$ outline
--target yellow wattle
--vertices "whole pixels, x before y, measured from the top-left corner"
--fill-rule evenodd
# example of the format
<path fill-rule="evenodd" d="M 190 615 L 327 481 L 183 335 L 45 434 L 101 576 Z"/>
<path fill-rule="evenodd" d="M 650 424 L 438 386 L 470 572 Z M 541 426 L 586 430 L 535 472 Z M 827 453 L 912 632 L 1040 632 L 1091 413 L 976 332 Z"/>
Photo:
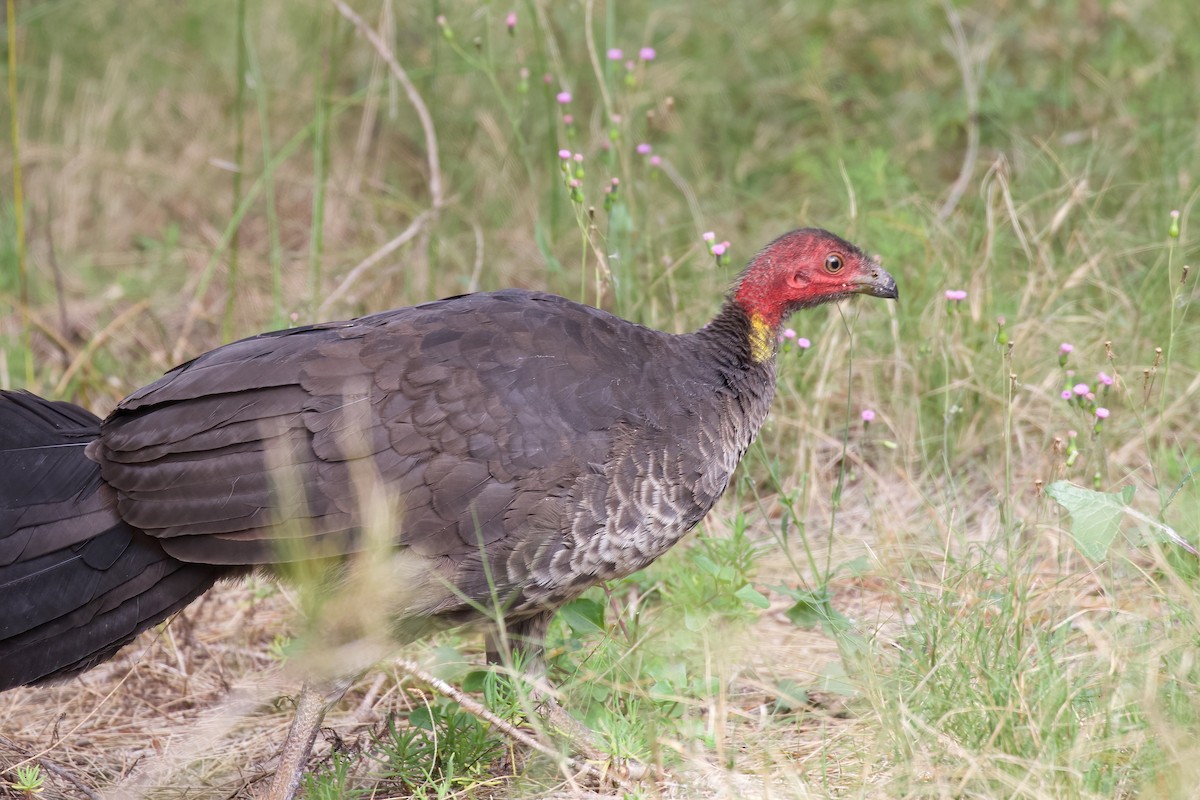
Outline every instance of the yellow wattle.
<path fill-rule="evenodd" d="M 751 359 L 755 362 L 760 362 L 770 359 L 773 353 L 772 340 L 773 331 L 762 315 L 752 314 L 750 318 L 751 327 L 750 336 Z"/>

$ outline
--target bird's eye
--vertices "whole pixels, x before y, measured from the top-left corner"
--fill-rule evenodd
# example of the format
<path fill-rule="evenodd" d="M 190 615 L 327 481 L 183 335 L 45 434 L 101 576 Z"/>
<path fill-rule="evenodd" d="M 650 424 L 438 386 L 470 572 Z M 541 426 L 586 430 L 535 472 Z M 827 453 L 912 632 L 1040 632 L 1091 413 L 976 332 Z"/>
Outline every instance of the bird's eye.
<path fill-rule="evenodd" d="M 836 253 L 831 253 L 825 258 L 824 267 L 827 272 L 834 274 L 840 272 L 843 267 L 843 260 L 842 256 Z"/>

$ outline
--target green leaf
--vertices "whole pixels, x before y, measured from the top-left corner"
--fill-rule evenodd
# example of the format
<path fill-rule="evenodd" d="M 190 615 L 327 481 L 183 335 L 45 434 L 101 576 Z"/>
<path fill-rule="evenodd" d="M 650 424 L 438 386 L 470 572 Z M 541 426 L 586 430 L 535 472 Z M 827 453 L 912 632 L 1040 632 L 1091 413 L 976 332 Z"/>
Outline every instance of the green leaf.
<path fill-rule="evenodd" d="M 415 708 L 410 712 L 408 720 L 411 725 L 415 728 L 428 731 L 434 730 L 434 717 L 436 714 L 429 706 L 423 705 Z"/>
<path fill-rule="evenodd" d="M 807 690 L 795 681 L 784 679 L 777 684 L 777 695 L 773 705 L 772 712 L 779 713 L 796 711 L 802 709 L 809 704 L 809 698 Z"/>
<path fill-rule="evenodd" d="M 435 676 L 450 682 L 456 682 L 475 668 L 458 649 L 447 645 L 442 645 L 435 648 L 430 659 L 432 663 L 431 670 Z"/>
<path fill-rule="evenodd" d="M 479 692 L 483 691 L 486 680 L 489 674 L 489 670 L 481 670 L 477 669 L 470 672 L 461 680 L 461 688 L 466 692 Z"/>
<path fill-rule="evenodd" d="M 786 615 L 793 624 L 803 628 L 812 628 L 821 624 L 825 618 L 822 601 L 814 598 L 800 599 L 786 611 Z"/>
<path fill-rule="evenodd" d="M 676 696 L 685 692 L 689 684 L 687 666 L 681 661 L 671 661 L 651 665 L 646 668 L 647 674 L 655 680 L 651 687 L 652 694 L 661 697 Z"/>
<path fill-rule="evenodd" d="M 819 677 L 818 686 L 821 690 L 847 697 L 852 697 L 858 695 L 858 689 L 850 679 L 841 661 L 835 661 L 828 664 L 821 672 Z"/>
<path fill-rule="evenodd" d="M 870 573 L 873 565 L 871 559 L 864 555 L 843 563 L 838 566 L 834 571 L 839 573 L 844 570 L 857 578 Z"/>
<path fill-rule="evenodd" d="M 540 219 L 535 222 L 534 229 L 535 242 L 540 253 L 548 266 L 554 274 L 559 275 L 563 274 L 564 270 L 561 263 L 554 254 L 553 250 L 548 241 L 545 228 Z"/>
<path fill-rule="evenodd" d="M 1090 490 L 1065 481 L 1057 481 L 1046 488 L 1046 493 L 1068 511 L 1071 516 L 1071 533 L 1081 552 L 1091 560 L 1104 560 L 1120 529 L 1120 522 L 1133 495 L 1134 487 L 1128 486 L 1120 493 L 1107 493 Z"/>
<path fill-rule="evenodd" d="M 586 598 L 579 598 L 562 607 L 559 612 L 562 618 L 574 633 L 581 635 L 603 631 L 605 610 L 603 604 L 598 601 Z"/>
<path fill-rule="evenodd" d="M 684 623 L 686 628 L 690 631 L 695 632 L 699 632 L 707 627 L 712 616 L 710 612 L 704 609 L 688 607 L 684 611 Z"/>
<path fill-rule="evenodd" d="M 747 584 L 735 593 L 735 597 L 752 606 L 762 609 L 768 609 L 770 604 L 768 598 L 756 589 L 751 584 Z"/>
<path fill-rule="evenodd" d="M 722 569 L 711 559 L 705 555 L 700 553 L 695 553 L 691 555 L 693 561 L 701 570 L 714 577 L 719 577 Z"/>
<path fill-rule="evenodd" d="M 792 590 L 784 593 L 796 599 L 796 603 L 785 613 L 793 623 L 800 627 L 811 628 L 819 625 L 831 636 L 841 635 L 852 627 L 849 619 L 833 608 L 827 588 L 822 588 L 808 591 Z"/>

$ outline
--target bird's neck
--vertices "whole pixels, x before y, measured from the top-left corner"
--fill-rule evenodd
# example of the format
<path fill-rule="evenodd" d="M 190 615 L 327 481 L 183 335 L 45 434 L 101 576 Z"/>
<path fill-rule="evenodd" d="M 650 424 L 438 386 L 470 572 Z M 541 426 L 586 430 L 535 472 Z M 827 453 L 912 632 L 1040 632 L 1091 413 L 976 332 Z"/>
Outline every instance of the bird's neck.
<path fill-rule="evenodd" d="M 694 334 L 706 364 L 717 373 L 718 380 L 726 389 L 720 402 L 727 421 L 722 427 L 725 439 L 723 443 L 732 459 L 727 466 L 730 472 L 751 444 L 768 415 L 775 391 L 775 370 L 778 330 L 747 313 L 732 297 L 713 320 Z"/>
<path fill-rule="evenodd" d="M 728 360 L 728 366 L 752 373 L 769 371 L 773 377 L 781 322 L 770 320 L 764 316 L 747 312 L 737 300 L 731 297 L 727 299 L 719 314 L 709 323 L 697 332 L 696 336 L 712 343 L 723 357 L 722 363 Z"/>
<path fill-rule="evenodd" d="M 774 395 L 776 357 L 778 346 L 778 326 L 766 323 L 763 319 L 747 313 L 734 299 L 730 297 L 716 317 L 693 335 L 704 342 L 705 357 L 720 375 L 722 380 L 738 398 L 737 407 L 756 431 L 765 418 Z"/>

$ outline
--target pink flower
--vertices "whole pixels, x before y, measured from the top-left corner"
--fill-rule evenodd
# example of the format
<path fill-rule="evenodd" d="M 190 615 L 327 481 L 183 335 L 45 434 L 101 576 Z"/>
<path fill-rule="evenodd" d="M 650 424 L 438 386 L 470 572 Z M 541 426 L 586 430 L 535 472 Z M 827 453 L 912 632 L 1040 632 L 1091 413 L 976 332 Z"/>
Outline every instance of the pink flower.
<path fill-rule="evenodd" d="M 1091 402 L 1095 402 L 1095 394 L 1090 391 L 1085 395 L 1085 399 Z"/>
<path fill-rule="evenodd" d="M 567 149 L 559 149 L 558 154 L 559 158 L 563 160 L 569 160 L 571 157 L 571 151 Z"/>
<path fill-rule="evenodd" d="M 565 90 L 560 92 L 556 96 L 556 101 L 560 104 L 564 105 L 570 103 L 572 99 L 572 96 L 570 92 Z"/>
<path fill-rule="evenodd" d="M 1097 418 L 1102 420 L 1108 418 L 1110 413 L 1108 409 L 1104 407 L 1098 407 L 1095 411 L 1095 415 Z"/>
<path fill-rule="evenodd" d="M 631 60 L 626 60 L 624 66 L 627 71 L 633 71 L 636 66 L 635 62 Z"/>
<path fill-rule="evenodd" d="M 662 162 L 661 157 L 657 155 L 652 155 L 649 160 L 650 165 L 654 167 L 659 167 Z"/>
<path fill-rule="evenodd" d="M 639 50 L 639 58 L 643 61 L 653 61 L 657 56 L 656 50 L 652 47 L 644 47 Z"/>
<path fill-rule="evenodd" d="M 799 337 L 796 341 L 797 346 L 802 349 L 807 349 L 812 345 L 809 339 L 803 337 Z"/>
<path fill-rule="evenodd" d="M 967 297 L 967 292 L 964 290 L 946 290 L 944 296 L 947 301 L 964 301 Z"/>
<path fill-rule="evenodd" d="M 797 335 L 795 330 L 790 328 L 786 328 L 783 332 L 783 337 L 787 339 L 795 339 Z"/>
<path fill-rule="evenodd" d="M 1073 345 L 1065 342 L 1060 345 L 1059 351 L 1060 355 L 1067 355 L 1073 351 Z"/>
<path fill-rule="evenodd" d="M 584 159 L 583 153 L 575 153 L 573 156 L 574 161 L 578 163 L 582 163 Z"/>
<path fill-rule="evenodd" d="M 1063 400 L 1072 400 L 1072 394 L 1070 390 L 1064 390 L 1060 393 Z"/>
<path fill-rule="evenodd" d="M 614 176 L 611 180 L 611 184 L 614 188 L 619 186 L 620 182 L 619 178 L 615 177 Z"/>
<path fill-rule="evenodd" d="M 639 143 L 636 148 L 636 152 L 641 155 L 649 155 L 652 150 L 652 146 L 647 143 Z"/>
<path fill-rule="evenodd" d="M 715 232 L 710 231 L 702 233 L 702 239 L 706 242 L 711 243 L 715 242 Z"/>
<path fill-rule="evenodd" d="M 1073 388 L 1073 392 L 1077 395 L 1082 396 L 1086 395 L 1089 391 L 1089 386 L 1084 383 L 1077 383 Z"/>
<path fill-rule="evenodd" d="M 864 409 L 861 414 L 862 420 L 866 425 L 875 420 L 876 414 L 872 409 Z"/>
<path fill-rule="evenodd" d="M 607 59 L 614 61 L 619 61 L 625 56 L 622 50 L 618 48 L 612 48 L 607 51 Z"/>
<path fill-rule="evenodd" d="M 515 11 L 510 11 L 505 18 L 505 23 L 510 32 L 517 26 L 517 15 Z"/>
<path fill-rule="evenodd" d="M 1102 371 L 1098 373 L 1098 380 L 1102 385 L 1107 386 L 1112 386 L 1114 382 L 1114 378 Z"/>
<path fill-rule="evenodd" d="M 725 254 L 727 248 L 727 244 L 715 244 L 711 246 L 710 250 L 713 255 L 720 256 Z"/>
<path fill-rule="evenodd" d="M 572 125 L 574 120 L 573 119 L 573 115 L 569 114 L 564 114 L 562 118 L 564 124 L 568 126 Z"/>

